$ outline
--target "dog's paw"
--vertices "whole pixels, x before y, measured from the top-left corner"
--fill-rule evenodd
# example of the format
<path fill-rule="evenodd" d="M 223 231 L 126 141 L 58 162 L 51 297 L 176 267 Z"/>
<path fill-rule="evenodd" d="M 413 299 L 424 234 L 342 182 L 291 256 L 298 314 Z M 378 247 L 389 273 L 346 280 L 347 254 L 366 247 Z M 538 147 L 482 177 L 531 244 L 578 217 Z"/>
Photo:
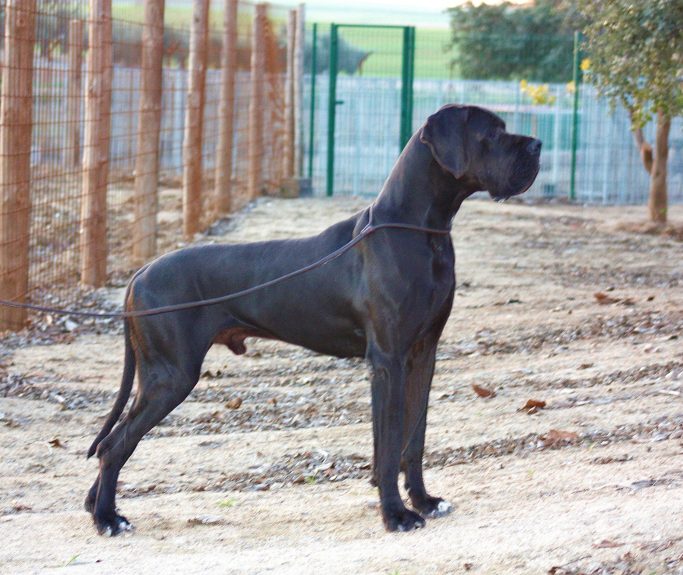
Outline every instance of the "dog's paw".
<path fill-rule="evenodd" d="M 101 536 L 112 537 L 124 533 L 133 531 L 134 527 L 124 516 L 114 515 L 110 517 L 102 518 L 94 517 L 94 521 L 98 532 Z"/>
<path fill-rule="evenodd" d="M 447 501 L 438 497 L 427 496 L 424 500 L 417 502 L 413 501 L 413 507 L 422 514 L 430 518 L 436 518 L 445 516 L 453 511 L 453 506 Z"/>
<path fill-rule="evenodd" d="M 453 507 L 450 502 L 439 498 L 437 498 L 438 502 L 434 508 L 426 515 L 431 518 L 435 518 L 442 517 L 449 514 L 453 511 Z"/>
<path fill-rule="evenodd" d="M 386 529 L 391 532 L 396 531 L 404 532 L 425 527 L 425 521 L 421 515 L 405 508 L 397 510 L 385 512 L 383 518 Z"/>

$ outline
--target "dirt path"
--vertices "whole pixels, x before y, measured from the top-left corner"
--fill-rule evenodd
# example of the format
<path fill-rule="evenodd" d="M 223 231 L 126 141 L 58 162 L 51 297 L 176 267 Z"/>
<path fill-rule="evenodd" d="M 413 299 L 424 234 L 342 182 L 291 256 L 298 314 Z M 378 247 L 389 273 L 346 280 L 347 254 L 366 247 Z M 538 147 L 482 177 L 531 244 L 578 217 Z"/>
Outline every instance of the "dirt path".
<path fill-rule="evenodd" d="M 137 526 L 134 535 L 110 539 L 98 537 L 81 503 L 96 473 L 96 463 L 83 455 L 109 409 L 121 375 L 122 341 L 117 332 L 72 326 L 57 338 L 10 338 L 3 341 L 0 389 L 0 542 L 0 573 L 313 573 L 338 574 L 549 573 L 683 573 L 683 244 L 670 239 L 621 232 L 618 225 L 639 220 L 645 209 L 538 206 L 473 201 L 466 204 L 454 223 L 459 291 L 441 344 L 429 413 L 426 480 L 430 490 L 455 504 L 454 513 L 412 534 L 385 534 L 378 514 L 376 492 L 368 483 L 371 443 L 368 378 L 362 362 L 330 358 L 275 342 L 251 341 L 247 355 L 236 358 L 224 349 L 212 349 L 201 380 L 192 396 L 145 439 L 120 476 L 120 509 Z M 310 234 L 362 208 L 364 200 L 263 201 L 212 240 L 230 242 Z M 547 403 L 534 414 L 520 410 L 530 398 Z M 482 399 L 471 390 L 473 383 L 495 391 L 495 397 Z M 226 406 L 236 397 L 243 401 L 237 410 Z M 682 221 L 683 209 L 673 209 L 671 218 Z"/>

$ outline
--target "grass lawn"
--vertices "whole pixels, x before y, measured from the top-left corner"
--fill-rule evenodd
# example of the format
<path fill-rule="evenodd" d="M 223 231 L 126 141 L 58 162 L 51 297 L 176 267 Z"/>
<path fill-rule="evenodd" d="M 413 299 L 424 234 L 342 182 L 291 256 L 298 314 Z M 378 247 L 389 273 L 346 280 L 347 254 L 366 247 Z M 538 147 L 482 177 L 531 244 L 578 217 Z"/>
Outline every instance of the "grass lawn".
<path fill-rule="evenodd" d="M 371 52 L 363 67 L 363 75 L 372 76 L 401 77 L 402 69 L 402 58 L 403 32 L 402 28 L 386 28 L 378 27 L 362 28 L 342 27 L 339 32 L 341 39 L 357 48 Z M 415 78 L 432 78 L 437 79 L 450 77 L 450 63 L 455 54 L 448 46 L 450 39 L 450 31 L 446 29 L 439 29 L 419 28 L 416 32 L 415 67 Z M 322 25 L 322 34 L 327 34 L 327 26 Z"/>
<path fill-rule="evenodd" d="M 363 67 L 363 75 L 369 76 L 400 77 L 402 69 L 402 54 L 403 32 L 401 27 L 385 28 L 375 26 L 368 28 L 340 28 L 340 35 L 345 41 L 357 48 L 371 52 Z M 448 47 L 450 40 L 450 31 L 445 28 L 425 28 L 417 28 L 416 37 L 415 66 L 415 77 L 440 79 L 451 78 L 450 63 L 454 56 L 453 50 Z M 133 22 L 142 22 L 144 13 L 143 7 L 135 2 L 116 1 L 113 5 L 113 15 L 115 19 Z M 165 25 L 175 28 L 189 27 L 192 16 L 191 6 L 172 6 L 165 7 Z M 223 11 L 217 7 L 211 9 L 210 18 L 211 27 L 217 29 L 222 27 Z M 318 24 L 319 37 L 329 33 L 329 22 Z M 246 11 L 240 15 L 240 27 L 249 25 L 250 13 Z M 278 7 L 270 13 L 277 20 L 285 18 L 284 10 Z M 309 18 L 308 27 L 312 27 L 312 22 Z"/>

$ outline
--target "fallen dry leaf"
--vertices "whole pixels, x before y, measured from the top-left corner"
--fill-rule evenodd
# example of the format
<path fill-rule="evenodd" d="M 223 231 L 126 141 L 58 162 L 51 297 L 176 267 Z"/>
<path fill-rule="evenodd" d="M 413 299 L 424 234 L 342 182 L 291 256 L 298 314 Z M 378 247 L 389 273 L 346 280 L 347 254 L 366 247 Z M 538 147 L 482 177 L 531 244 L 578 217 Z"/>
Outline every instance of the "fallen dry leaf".
<path fill-rule="evenodd" d="M 239 397 L 235 397 L 226 402 L 225 407 L 229 409 L 238 409 L 241 407 L 243 400 Z"/>
<path fill-rule="evenodd" d="M 495 397 L 496 394 L 495 391 L 482 387 L 476 384 L 472 384 L 472 388 L 476 394 L 480 397 L 485 398 Z"/>
<path fill-rule="evenodd" d="M 57 448 L 62 448 L 66 447 L 64 445 L 59 438 L 55 437 L 48 442 L 52 447 Z"/>
<path fill-rule="evenodd" d="M 551 429 L 548 433 L 542 436 L 543 445 L 547 448 L 555 446 L 564 442 L 568 442 L 575 441 L 579 437 L 577 433 L 574 432 Z"/>
<path fill-rule="evenodd" d="M 607 305 L 612 303 L 616 303 L 620 301 L 619 298 L 615 298 L 606 294 L 602 292 L 595 292 L 594 296 L 598 304 Z"/>
<path fill-rule="evenodd" d="M 529 399 L 523 407 L 518 410 L 521 411 L 525 411 L 529 414 L 535 414 L 539 409 L 543 409 L 546 405 L 545 401 L 533 399 Z"/>
<path fill-rule="evenodd" d="M 593 544 L 593 548 L 599 549 L 602 548 L 614 548 L 619 547 L 625 545 L 622 543 L 620 543 L 606 539 L 596 544 Z"/>
<path fill-rule="evenodd" d="M 218 515 L 204 515 L 200 516 L 194 517 L 187 520 L 188 525 L 194 526 L 199 525 L 216 525 L 222 523 L 222 517 Z"/>

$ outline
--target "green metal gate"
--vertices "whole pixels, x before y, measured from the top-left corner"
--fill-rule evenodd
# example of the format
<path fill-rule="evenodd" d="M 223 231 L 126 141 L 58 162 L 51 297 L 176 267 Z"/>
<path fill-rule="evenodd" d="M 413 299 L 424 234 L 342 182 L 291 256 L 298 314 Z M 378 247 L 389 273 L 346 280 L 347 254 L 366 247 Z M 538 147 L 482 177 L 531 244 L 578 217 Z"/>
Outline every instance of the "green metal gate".
<path fill-rule="evenodd" d="M 327 163 L 326 194 L 332 196 L 335 189 L 335 183 L 340 174 L 334 169 L 338 153 L 336 146 L 340 137 L 338 115 L 348 127 L 362 122 L 375 122 L 379 135 L 378 141 L 395 142 L 397 157 L 412 135 L 414 62 L 415 58 L 415 28 L 410 26 L 395 26 L 332 24 L 330 30 Z M 363 67 L 365 75 L 380 83 L 394 84 L 390 89 L 398 93 L 400 114 L 398 118 L 394 110 L 381 123 L 378 109 L 377 115 L 350 117 L 354 94 L 352 85 L 347 90 L 339 81 L 340 72 L 359 73 Z M 372 49 L 364 55 L 357 66 L 358 54 L 352 54 L 353 49 L 349 46 L 367 45 Z M 386 166 L 377 165 L 376 170 L 382 170 L 382 177 L 388 175 Z M 395 82 L 400 73 L 400 91 L 395 90 Z M 373 165 L 367 166 L 368 158 L 361 158 L 366 162 L 363 167 L 373 169 Z M 357 162 L 352 169 L 359 170 Z"/>

